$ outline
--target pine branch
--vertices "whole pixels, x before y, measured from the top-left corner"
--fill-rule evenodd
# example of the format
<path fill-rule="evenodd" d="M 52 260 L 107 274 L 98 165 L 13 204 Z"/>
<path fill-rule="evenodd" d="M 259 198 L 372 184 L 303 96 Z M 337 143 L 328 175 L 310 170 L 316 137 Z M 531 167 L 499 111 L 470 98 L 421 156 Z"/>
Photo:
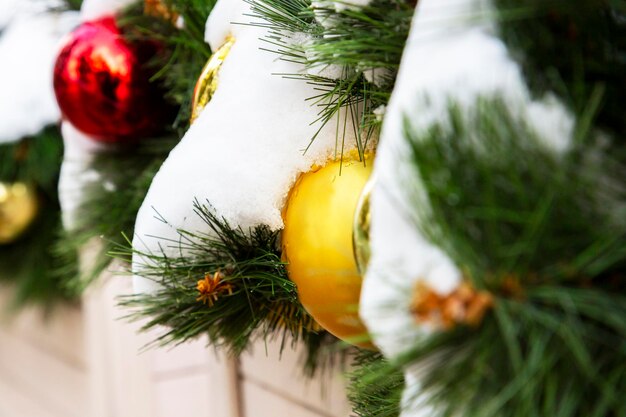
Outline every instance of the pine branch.
<path fill-rule="evenodd" d="M 83 0 L 66 0 L 64 1 L 68 8 L 68 9 L 73 10 L 80 10 Z"/>
<path fill-rule="evenodd" d="M 232 227 L 224 220 L 217 217 L 210 206 L 201 205 L 197 200 L 194 205 L 196 213 L 209 227 L 210 233 L 194 233 L 182 230 L 178 230 L 179 238 L 175 241 L 163 241 L 168 253 L 177 252 L 178 256 L 165 255 L 166 249 L 159 253 L 141 253 L 122 248 L 115 254 L 124 257 L 136 256 L 144 260 L 145 268 L 141 272 L 141 276 L 155 282 L 159 288 L 155 293 L 132 295 L 122 299 L 121 305 L 134 310 L 128 317 L 133 320 L 148 319 L 143 331 L 164 326 L 166 330 L 153 344 L 158 345 L 178 344 L 207 334 L 211 344 L 223 347 L 237 355 L 247 348 L 251 340 L 256 337 L 267 339 L 278 337 L 283 343 L 304 340 L 312 353 L 317 352 L 321 342 L 315 323 L 298 301 L 296 285 L 289 279 L 278 248 L 278 232 L 271 231 L 265 226 L 259 226 L 247 231 Z M 201 299 L 199 281 L 220 272 L 223 291 L 215 291 L 216 297 L 210 302 Z"/>
<path fill-rule="evenodd" d="M 94 256 L 92 265 L 83 265 L 82 273 L 61 274 L 64 285 L 72 294 L 79 295 L 106 269 L 112 260 L 107 254 L 111 249 L 125 242 L 122 234 L 132 235 L 136 216 L 154 176 L 177 141 L 169 138 L 153 138 L 145 141 L 131 148 L 115 149 L 97 156 L 91 168 L 100 173 L 101 179 L 96 183 L 91 184 L 83 192 L 85 197 L 75 216 L 76 223 L 71 231 L 65 231 L 55 245 L 54 252 L 63 259 L 71 259 L 69 254 L 78 250 L 93 239 L 99 239 L 101 245 Z M 62 270 L 66 265 L 59 265 Z"/>
<path fill-rule="evenodd" d="M 184 23 L 181 28 L 175 27 L 173 21 L 163 18 L 143 15 L 143 6 L 139 4 L 126 10 L 121 19 L 121 23 L 126 31 L 125 35 L 131 39 L 142 39 L 161 42 L 164 46 L 163 50 L 148 64 L 154 71 L 153 81 L 161 83 L 165 91 L 165 96 L 179 107 L 178 115 L 173 126 L 181 138 L 188 128 L 191 112 L 191 102 L 198 77 L 211 54 L 210 48 L 204 40 L 205 23 L 217 0 L 166 0 L 165 3 L 170 11 L 179 17 L 179 21 Z"/>
<path fill-rule="evenodd" d="M 124 243 L 122 234 L 132 235 L 135 218 L 155 174 L 178 140 L 170 137 L 144 139 L 139 145 L 118 148 L 99 154 L 92 167 L 104 178 L 84 192 L 84 203 L 79 209 L 79 224 L 70 232 L 65 232 L 55 248 L 55 252 L 68 259 L 67 253 L 78 250 L 93 238 L 100 238 L 102 245 L 94 257 L 93 264 L 79 274 L 66 275 L 63 280 L 69 291 L 79 295 L 107 268 L 112 259 L 106 253 L 116 246 Z M 152 81 L 162 84 L 165 96 L 179 107 L 179 113 L 172 127 L 181 137 L 189 126 L 190 103 L 197 76 L 210 54 L 210 50 L 204 40 L 204 24 L 216 1 L 183 0 L 167 2 L 170 9 L 184 20 L 184 27 L 180 29 L 173 26 L 173 22 L 164 18 L 144 15 L 142 3 L 126 8 L 119 19 L 125 35 L 131 42 L 140 40 L 163 43 L 163 48 L 147 65 L 154 74 Z"/>
<path fill-rule="evenodd" d="M 311 6 L 310 0 L 246 0 L 251 4 L 253 21 L 247 24 L 268 28 L 268 34 L 263 40 L 267 45 L 267 50 L 279 54 L 284 60 L 303 64 L 310 72 L 302 74 L 277 74 L 289 78 L 299 79 L 315 86 L 320 94 L 310 98 L 311 104 L 319 108 L 318 119 L 312 122 L 320 123 L 318 133 L 329 122 L 338 116 L 341 109 L 348 109 L 349 116 L 346 125 L 339 128 L 337 142 L 342 144 L 347 130 L 355 131 L 357 138 L 357 146 L 362 156 L 369 142 L 377 138 L 381 119 L 374 114 L 374 110 L 387 103 L 394 85 L 395 78 L 414 10 L 410 1 L 398 0 L 378 0 L 363 8 L 338 11 L 331 7 Z M 342 68 L 336 80 L 323 75 L 328 68 Z M 375 83 L 368 81 L 363 73 L 367 71 L 374 71 L 379 80 Z M 327 27 L 323 26 L 320 21 L 333 22 Z M 316 133 L 311 139 L 311 143 L 316 139 Z"/>
<path fill-rule="evenodd" d="M 61 277 L 58 273 L 60 266 L 64 266 L 64 274 L 76 273 L 76 253 L 68 251 L 65 258 L 58 257 L 50 248 L 57 242 L 61 226 L 61 218 L 57 192 L 57 185 L 63 146 L 60 133 L 56 127 L 48 127 L 34 137 L 26 138 L 16 143 L 0 145 L 0 182 L 23 182 L 35 185 L 40 195 L 40 207 L 38 216 L 35 222 L 19 240 L 10 244 L 0 245 L 0 281 L 10 284 L 14 289 L 14 297 L 8 309 L 16 310 L 32 303 L 40 304 L 48 310 L 59 302 L 70 300 L 71 296 L 63 287 Z"/>
<path fill-rule="evenodd" d="M 452 104 L 449 114 L 450 123 L 418 131 L 407 117 L 404 131 L 412 149 L 410 162 L 415 170 L 414 183 L 407 183 L 408 192 L 414 195 L 412 215 L 423 234 L 443 249 L 461 269 L 474 286 L 490 291 L 495 297 L 494 308 L 478 329 L 460 326 L 415 340 L 412 347 L 395 364 L 401 367 L 422 366 L 420 398 L 434 407 L 433 417 L 450 415 L 519 417 L 533 415 L 568 416 L 624 416 L 626 408 L 620 396 L 626 389 L 626 352 L 623 348 L 626 337 L 626 303 L 624 277 L 626 266 L 626 190 L 623 184 L 625 168 L 609 150 L 594 142 L 593 132 L 577 132 L 585 139 L 561 155 L 547 148 L 530 126 L 508 111 L 499 99 L 479 99 L 474 109 L 464 113 Z"/>
<path fill-rule="evenodd" d="M 591 132 L 576 132 L 584 139 L 563 156 L 549 150 L 526 123 L 508 112 L 501 101 L 480 99 L 473 114 L 465 115 L 453 106 L 450 111 L 450 127 L 435 126 L 426 132 L 414 132 L 408 119 L 406 127 L 413 150 L 412 161 L 420 178 L 424 178 L 432 209 L 421 213 L 418 220 L 425 233 L 460 265 L 468 268 L 471 276 L 480 277 L 479 287 L 498 285 L 497 278 L 487 277 L 504 271 L 522 276 L 537 275 L 542 282 L 577 280 L 583 277 L 593 278 L 623 265 L 626 245 L 625 190 L 621 180 L 626 172 L 624 166 L 599 145 L 594 144 Z"/>
<path fill-rule="evenodd" d="M 35 136 L 25 138 L 17 142 L 0 145 L 0 181 L 9 182 L 21 181 L 35 183 L 49 196 L 55 196 L 61 159 L 63 150 L 62 140 L 56 127 L 47 127 Z"/>
<path fill-rule="evenodd" d="M 531 88 L 539 95 L 547 91 L 555 92 L 578 114 L 582 111 L 592 90 L 602 86 L 604 93 L 601 107 L 597 115 L 597 121 L 602 128 L 616 135 L 616 142 L 623 144 L 623 133 L 626 129 L 626 117 L 622 100 L 626 91 L 626 0 L 528 0 L 521 2 L 514 0 L 498 0 L 493 3 L 498 10 L 500 35 L 512 51 L 518 61 Z"/>
<path fill-rule="evenodd" d="M 47 9 L 54 12 L 57 11 L 69 11 L 67 10 L 75 11 L 79 11 L 82 5 L 83 0 L 64 0 L 56 4 L 48 4 Z"/>
<path fill-rule="evenodd" d="M 404 387 L 404 378 L 402 372 L 389 363 L 379 352 L 361 351 L 356 357 L 353 363 L 354 370 L 349 375 L 348 397 L 352 405 L 354 415 L 358 417 L 398 417 L 401 410 L 401 394 Z"/>

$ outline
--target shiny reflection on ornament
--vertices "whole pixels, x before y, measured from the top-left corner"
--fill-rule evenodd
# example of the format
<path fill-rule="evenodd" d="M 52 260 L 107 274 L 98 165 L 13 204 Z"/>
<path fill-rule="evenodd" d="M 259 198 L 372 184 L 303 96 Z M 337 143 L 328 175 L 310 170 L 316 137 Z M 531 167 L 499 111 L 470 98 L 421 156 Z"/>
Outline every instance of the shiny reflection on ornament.
<path fill-rule="evenodd" d="M 151 73 L 144 65 L 162 49 L 162 45 L 154 41 L 140 40 L 128 41 L 112 16 L 99 19 L 83 23 L 69 35 L 56 60 L 54 72 L 54 87 L 56 98 L 64 118 L 68 120 L 81 131 L 102 142 L 125 142 L 160 133 L 168 122 L 173 119 L 174 113 L 173 108 L 165 102 L 162 90 L 150 80 Z"/>
<path fill-rule="evenodd" d="M 301 176 L 291 190 L 283 215 L 285 226 L 282 235 L 283 258 L 287 262 L 288 277 L 296 283 L 300 300 L 307 311 L 321 326 L 339 338 L 352 342 L 367 335 L 367 331 L 359 319 L 358 310 L 362 278 L 357 268 L 353 247 L 353 225 L 357 203 L 372 170 L 373 155 L 366 154 L 365 161 L 358 161 L 358 155 L 345 155 L 344 161 L 331 161 L 323 167 L 315 167 L 309 172 Z"/>
<path fill-rule="evenodd" d="M 360 196 L 355 213 L 353 227 L 353 247 L 355 260 L 360 274 L 363 276 L 365 275 L 371 254 L 370 241 L 370 230 L 371 222 L 370 203 L 371 195 L 375 182 L 374 178 L 370 178 L 364 188 Z"/>
<path fill-rule="evenodd" d="M 194 122 L 211 99 L 218 87 L 219 75 L 219 71 L 229 52 L 235 41 L 234 37 L 228 35 L 226 42 L 216 51 L 212 55 L 203 69 L 195 87 L 192 102 L 192 110 L 190 123 Z"/>
<path fill-rule="evenodd" d="M 33 186 L 18 182 L 12 184 L 8 183 L 0 182 L 0 244 L 6 244 L 14 242 L 28 229 L 35 219 L 38 211 L 38 202 L 36 190 Z"/>

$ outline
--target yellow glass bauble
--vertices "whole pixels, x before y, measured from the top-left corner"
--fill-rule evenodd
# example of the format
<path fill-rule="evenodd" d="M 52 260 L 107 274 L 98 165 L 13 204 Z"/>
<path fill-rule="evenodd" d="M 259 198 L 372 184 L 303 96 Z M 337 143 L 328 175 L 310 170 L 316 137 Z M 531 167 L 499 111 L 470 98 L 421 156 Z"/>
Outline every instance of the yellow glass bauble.
<path fill-rule="evenodd" d="M 35 188 L 22 182 L 10 183 L 0 182 L 0 244 L 6 244 L 14 242 L 25 232 L 35 219 L 38 211 L 38 205 L 37 194 Z"/>
<path fill-rule="evenodd" d="M 353 240 L 354 254 L 358 269 L 361 275 L 365 275 L 366 270 L 368 265 L 371 253 L 370 244 L 370 226 L 371 222 L 370 205 L 370 200 L 371 194 L 374 184 L 373 178 L 370 178 L 360 195 L 355 213 L 353 227 Z"/>
<path fill-rule="evenodd" d="M 296 283 L 300 300 L 305 308 L 322 327 L 339 338 L 352 342 L 367 335 L 367 331 L 359 319 L 358 310 L 362 278 L 357 268 L 353 246 L 353 225 L 355 212 L 359 198 L 372 170 L 373 155 L 367 154 L 363 162 L 356 159 L 331 162 L 321 168 L 317 168 L 299 178 L 291 191 L 283 214 L 285 226 L 282 236 L 282 248 L 290 279 Z"/>
<path fill-rule="evenodd" d="M 219 71 L 222 65 L 235 41 L 233 37 L 229 36 L 224 44 L 218 50 L 213 53 L 202 71 L 195 86 L 192 102 L 191 123 L 195 121 L 205 107 L 209 102 L 217 89 L 218 85 Z"/>

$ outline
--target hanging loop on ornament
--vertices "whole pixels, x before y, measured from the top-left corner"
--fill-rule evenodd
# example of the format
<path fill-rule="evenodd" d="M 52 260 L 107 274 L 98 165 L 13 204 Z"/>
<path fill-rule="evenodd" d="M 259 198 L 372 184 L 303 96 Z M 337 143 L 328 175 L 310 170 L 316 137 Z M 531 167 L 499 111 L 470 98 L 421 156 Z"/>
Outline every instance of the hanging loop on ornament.
<path fill-rule="evenodd" d="M 21 182 L 8 183 L 4 182 L 0 182 L 0 244 L 9 244 L 15 242 L 26 232 L 36 219 L 39 209 L 39 205 L 36 188 L 29 184 Z"/>
<path fill-rule="evenodd" d="M 370 204 L 371 194 L 375 184 L 375 176 L 372 176 L 365 185 L 358 200 L 353 223 L 353 248 L 355 261 L 359 272 L 361 276 L 365 275 L 371 254 L 370 239 L 370 231 L 371 221 Z"/>
<path fill-rule="evenodd" d="M 219 71 L 229 52 L 235 41 L 235 38 L 229 35 L 223 45 L 216 51 L 212 54 L 202 71 L 199 77 L 195 87 L 192 101 L 192 105 L 190 123 L 194 122 L 211 99 L 218 87 L 219 75 Z"/>

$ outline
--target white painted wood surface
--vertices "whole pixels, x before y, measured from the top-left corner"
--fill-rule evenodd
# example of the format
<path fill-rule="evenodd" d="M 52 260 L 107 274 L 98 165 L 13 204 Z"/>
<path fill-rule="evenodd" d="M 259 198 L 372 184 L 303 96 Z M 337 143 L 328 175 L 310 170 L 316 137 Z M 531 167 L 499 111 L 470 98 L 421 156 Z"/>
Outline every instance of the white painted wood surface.
<path fill-rule="evenodd" d="M 130 278 L 105 274 L 98 287 L 85 296 L 82 305 L 63 307 L 45 321 L 37 310 L 27 310 L 9 322 L 0 323 L 0 417 L 348 417 L 350 413 L 345 397 L 343 379 L 339 374 L 311 381 L 302 377 L 298 359 L 300 352 L 285 351 L 279 361 L 277 345 L 258 343 L 238 361 L 218 356 L 202 340 L 180 346 L 174 349 L 154 349 L 141 352 L 141 348 L 152 339 L 150 335 L 140 335 L 137 331 L 138 325 L 131 325 L 119 318 L 125 313 L 116 306 L 116 296 L 130 291 Z M 9 296 L 6 290 L 0 290 L 0 303 Z"/>

